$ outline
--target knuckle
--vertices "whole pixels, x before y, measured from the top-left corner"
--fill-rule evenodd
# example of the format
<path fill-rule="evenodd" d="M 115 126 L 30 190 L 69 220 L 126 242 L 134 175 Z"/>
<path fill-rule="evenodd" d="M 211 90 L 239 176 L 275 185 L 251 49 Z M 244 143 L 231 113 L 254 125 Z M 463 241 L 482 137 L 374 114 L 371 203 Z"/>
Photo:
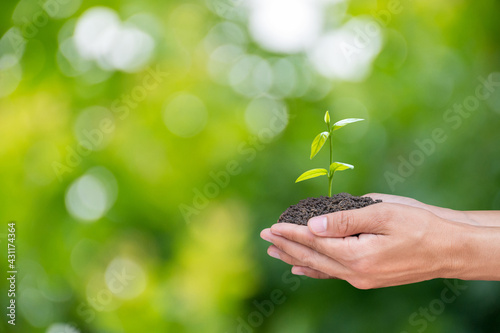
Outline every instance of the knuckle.
<path fill-rule="evenodd" d="M 312 249 L 316 249 L 318 244 L 317 245 L 317 240 L 315 236 L 311 234 L 306 235 L 302 234 L 291 234 L 288 239 L 296 243 L 301 244 L 307 247 Z"/>
<path fill-rule="evenodd" d="M 306 253 L 301 253 L 298 258 L 302 265 L 309 267 L 311 266 L 313 261 L 310 254 Z"/>
<path fill-rule="evenodd" d="M 286 249 L 281 242 L 275 242 L 273 245 L 281 251 L 285 253 L 289 253 L 286 250 Z"/>
<path fill-rule="evenodd" d="M 374 210 L 371 216 L 372 216 L 373 222 L 374 222 L 379 225 L 382 224 L 386 223 L 396 218 L 397 212 L 397 208 L 398 207 L 393 204 L 387 203 L 379 203 L 381 204 L 374 205 Z"/>
<path fill-rule="evenodd" d="M 313 237 L 313 235 L 306 234 L 305 236 L 301 229 L 300 231 L 296 231 L 288 235 L 287 238 L 292 241 L 298 243 L 302 244 L 309 247 L 313 247 L 315 244 L 315 237 Z"/>
<path fill-rule="evenodd" d="M 317 243 L 316 238 L 315 236 L 311 234 L 312 235 L 308 235 L 307 238 L 304 239 L 305 244 L 304 245 L 310 248 L 315 249 L 317 247 Z"/>
<path fill-rule="evenodd" d="M 354 221 L 352 220 L 354 219 L 353 215 L 351 211 L 340 211 L 337 216 L 336 220 L 334 224 L 334 231 L 336 234 L 345 235 L 350 231 L 351 226 L 352 226 Z"/>

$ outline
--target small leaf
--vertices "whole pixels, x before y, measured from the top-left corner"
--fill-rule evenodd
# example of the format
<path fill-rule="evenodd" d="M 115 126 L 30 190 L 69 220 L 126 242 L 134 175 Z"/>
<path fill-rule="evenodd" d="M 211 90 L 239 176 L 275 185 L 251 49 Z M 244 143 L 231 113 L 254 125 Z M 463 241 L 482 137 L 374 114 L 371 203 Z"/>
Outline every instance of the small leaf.
<path fill-rule="evenodd" d="M 333 131 L 339 129 L 348 124 L 360 121 L 362 121 L 365 119 L 353 118 L 346 118 L 348 119 L 344 119 L 337 122 L 333 125 Z"/>
<path fill-rule="evenodd" d="M 329 127 L 330 123 L 330 116 L 328 111 L 326 111 L 324 119 L 325 122 Z"/>
<path fill-rule="evenodd" d="M 354 166 L 346 163 L 339 162 L 335 162 L 330 165 L 330 173 L 332 174 L 336 172 L 337 171 L 341 171 L 354 168 Z"/>
<path fill-rule="evenodd" d="M 309 179 L 325 175 L 329 174 L 327 173 L 329 172 L 325 169 L 313 169 L 303 173 L 303 174 L 299 176 L 295 182 L 295 183 Z"/>
<path fill-rule="evenodd" d="M 330 133 L 325 131 L 317 135 L 313 142 L 311 146 L 311 152 L 310 159 L 312 159 L 321 149 L 325 143 L 328 138 L 330 134 Z"/>

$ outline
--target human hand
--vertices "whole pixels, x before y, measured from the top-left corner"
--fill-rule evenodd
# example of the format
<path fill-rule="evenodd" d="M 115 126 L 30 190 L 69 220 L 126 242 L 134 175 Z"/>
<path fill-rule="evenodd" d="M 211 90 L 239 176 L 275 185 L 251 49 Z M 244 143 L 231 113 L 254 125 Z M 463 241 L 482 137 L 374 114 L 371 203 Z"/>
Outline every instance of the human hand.
<path fill-rule="evenodd" d="M 345 280 L 357 288 L 366 289 L 405 284 L 441 277 L 454 277 L 460 262 L 459 258 L 468 256 L 459 249 L 462 245 L 461 238 L 472 226 L 443 218 L 415 202 L 402 203 L 404 199 L 383 197 L 374 198 L 401 200 L 401 203 L 383 202 L 359 209 L 339 212 L 313 218 L 309 222 L 308 227 L 285 223 L 279 223 L 261 232 L 261 237 L 275 245 L 269 246 L 268 253 L 272 256 L 294 266 L 291 272 L 315 278 L 337 278 Z"/>
<path fill-rule="evenodd" d="M 393 195 L 372 193 L 363 195 L 375 199 L 380 199 L 384 202 L 404 204 L 410 206 L 424 209 L 429 211 L 442 218 L 475 226 L 500 227 L 500 211 L 463 211 L 450 209 L 426 204 L 411 198 Z"/>
<path fill-rule="evenodd" d="M 480 225 L 480 223 L 467 214 L 467 212 L 440 207 L 423 203 L 417 200 L 412 198 L 394 195 L 375 193 L 371 193 L 362 196 L 365 197 L 370 197 L 375 200 L 379 199 L 387 203 L 396 203 L 427 210 L 442 218 L 450 220 L 469 224 L 474 225 Z"/>

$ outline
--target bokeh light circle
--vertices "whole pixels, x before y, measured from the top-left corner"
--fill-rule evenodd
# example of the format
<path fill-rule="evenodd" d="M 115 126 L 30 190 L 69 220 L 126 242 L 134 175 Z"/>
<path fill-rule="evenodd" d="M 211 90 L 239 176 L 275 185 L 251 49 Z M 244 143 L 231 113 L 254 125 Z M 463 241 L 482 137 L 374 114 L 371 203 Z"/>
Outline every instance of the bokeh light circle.
<path fill-rule="evenodd" d="M 43 327 L 49 324 L 56 317 L 54 304 L 45 297 L 44 296 L 39 289 L 29 287 L 20 290 L 16 298 L 20 309 L 23 316 L 26 321 L 33 326 L 38 327 Z"/>
<path fill-rule="evenodd" d="M 268 62 L 260 57 L 253 55 L 248 55 L 242 57 L 239 61 L 234 64 L 229 74 L 229 79 L 231 87 L 237 92 L 247 97 L 253 97 L 266 92 L 270 89 L 273 81 L 273 72 Z"/>
<path fill-rule="evenodd" d="M 18 62 L 17 58 L 13 54 L 8 54 L 0 57 L 0 98 L 4 97 L 9 95 L 16 90 L 22 78 L 22 71 L 21 67 Z"/>
<path fill-rule="evenodd" d="M 297 85 L 297 72 L 293 63 L 286 58 L 280 58 L 273 62 L 272 66 L 273 76 L 273 86 L 271 91 L 275 96 L 285 97 L 290 96 L 293 92 Z"/>
<path fill-rule="evenodd" d="M 245 111 L 245 122 L 250 132 L 256 135 L 265 135 L 269 137 L 273 137 L 281 133 L 286 127 L 288 123 L 288 111 L 285 103 L 280 100 L 267 96 L 263 96 L 254 99 L 250 102 Z"/>
<path fill-rule="evenodd" d="M 205 49 L 209 52 L 213 51 L 216 48 L 229 43 L 231 44 L 243 46 L 248 42 L 247 37 L 243 29 L 239 25 L 232 22 L 225 21 L 217 24 L 212 28 L 204 39 L 203 42 Z"/>
<path fill-rule="evenodd" d="M 78 0 L 64 1 L 58 0 L 60 1 L 46 1 L 42 6 L 45 12 L 52 18 L 56 19 L 60 19 L 67 18 L 74 14 L 81 6 L 82 0 Z"/>
<path fill-rule="evenodd" d="M 207 68 L 210 76 L 213 81 L 222 84 L 229 84 L 229 74 L 232 68 L 232 65 L 240 59 L 244 55 L 244 50 L 240 46 L 231 44 L 225 44 L 215 49 L 210 55 Z"/>
<path fill-rule="evenodd" d="M 76 219 L 83 222 L 94 222 L 103 217 L 115 202 L 117 194 L 117 185 L 114 176 L 106 169 L 102 167 L 97 167 L 90 170 L 84 175 L 73 182 L 70 186 L 66 194 L 65 201 L 68 212 Z"/>
<path fill-rule="evenodd" d="M 208 114 L 203 101 L 194 95 L 187 93 L 180 93 L 165 105 L 163 113 L 163 119 L 165 124 L 169 131 L 178 136 L 186 138 L 194 136 L 203 130 L 207 122 Z"/>
<path fill-rule="evenodd" d="M 84 12 L 77 22 L 75 28 L 73 37 L 76 49 L 82 59 L 96 61 L 99 66 L 105 70 L 120 70 L 128 72 L 133 72 L 142 68 L 149 60 L 154 49 L 155 44 L 153 38 L 147 33 L 137 28 L 133 23 L 129 22 L 123 24 L 115 11 L 106 7 L 93 7 Z"/>
<path fill-rule="evenodd" d="M 137 297 L 145 290 L 147 282 L 146 274 L 142 267 L 132 260 L 127 258 L 120 258 L 120 257 L 112 260 L 108 266 L 105 273 L 105 281 L 108 288 L 116 297 L 123 299 L 131 299 Z"/>
<path fill-rule="evenodd" d="M 328 78 L 333 79 L 355 82 L 360 82 L 367 78 L 371 71 L 372 63 L 382 48 L 382 36 L 381 27 L 373 19 L 361 17 L 349 20 L 345 25 L 338 29 L 330 31 L 321 37 L 308 54 L 310 60 L 316 69 L 318 73 Z"/>
<path fill-rule="evenodd" d="M 271 1 L 263 0 L 254 0 L 250 2 L 249 30 L 254 39 L 264 48 L 270 51 L 284 53 L 296 53 L 307 49 L 314 41 L 317 37 L 321 29 L 322 23 L 322 16 L 320 12 L 320 8 L 314 1 L 306 0 L 275 0 Z"/>
<path fill-rule="evenodd" d="M 75 121 L 74 132 L 78 142 L 82 146 L 93 151 L 98 151 L 104 149 L 112 139 L 115 128 L 115 121 L 112 112 L 106 108 L 99 106 L 93 106 L 82 110 Z"/>
<path fill-rule="evenodd" d="M 80 331 L 72 325 L 64 323 L 54 323 L 47 328 L 46 333 L 80 333 Z"/>

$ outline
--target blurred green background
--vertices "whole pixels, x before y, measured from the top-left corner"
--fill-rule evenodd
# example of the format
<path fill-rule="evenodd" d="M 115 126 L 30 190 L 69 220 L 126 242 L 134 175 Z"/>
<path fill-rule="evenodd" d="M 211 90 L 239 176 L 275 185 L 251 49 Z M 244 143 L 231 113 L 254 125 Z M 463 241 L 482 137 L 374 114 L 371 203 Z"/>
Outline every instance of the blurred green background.
<path fill-rule="evenodd" d="M 500 209 L 500 90 L 494 84 L 484 101 L 474 97 L 483 77 L 500 83 L 500 1 L 411 1 L 275 0 L 157 1 L 7 0 L 0 4 L 0 213 L 1 275 L 6 275 L 7 222 L 16 220 L 17 326 L 6 324 L 7 280 L 0 279 L 2 314 L 0 331 L 64 333 L 89 332 L 492 332 L 500 330 L 500 285 L 496 282 L 463 282 L 467 288 L 450 303 L 442 302 L 443 280 L 436 280 L 405 286 L 360 292 L 343 281 L 319 281 L 291 276 L 290 267 L 267 256 L 267 243 L 259 238 L 260 230 L 273 224 L 287 207 L 306 197 L 327 194 L 326 180 L 318 179 L 294 185 L 295 178 L 306 169 L 327 165 L 326 151 L 309 161 L 310 140 L 325 127 L 321 118 L 328 109 L 334 121 L 353 116 L 368 120 L 336 132 L 335 160 L 355 164 L 355 169 L 334 178 L 334 191 L 359 195 L 369 192 L 392 193 L 455 209 Z M 445 142 L 429 143 L 436 127 L 445 132 Z M 467 103 L 471 111 L 453 112 L 453 104 Z M 414 142 L 426 142 L 427 153 Z"/>

